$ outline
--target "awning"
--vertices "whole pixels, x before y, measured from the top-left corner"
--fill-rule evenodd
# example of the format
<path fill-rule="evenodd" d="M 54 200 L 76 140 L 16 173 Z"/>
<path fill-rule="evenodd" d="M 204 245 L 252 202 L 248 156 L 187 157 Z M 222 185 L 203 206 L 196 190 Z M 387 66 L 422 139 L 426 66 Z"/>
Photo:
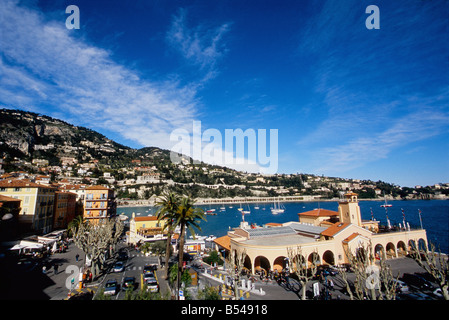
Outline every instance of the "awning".
<path fill-rule="evenodd" d="M 25 249 L 39 249 L 43 248 L 43 245 L 39 243 L 32 242 L 26 241 L 21 241 L 20 244 L 21 245 L 25 246 L 24 250 Z"/>
<path fill-rule="evenodd" d="M 43 245 L 38 243 L 22 243 L 22 242 L 19 244 L 17 244 L 10 248 L 9 250 L 13 250 L 30 249 L 42 249 Z"/>
<path fill-rule="evenodd" d="M 26 246 L 18 244 L 17 244 L 12 247 L 8 249 L 10 250 L 19 250 L 25 248 L 26 248 Z"/>
<path fill-rule="evenodd" d="M 38 238 L 38 242 L 41 243 L 48 245 L 50 245 L 56 242 L 58 240 L 53 238 L 40 237 L 40 235 Z"/>

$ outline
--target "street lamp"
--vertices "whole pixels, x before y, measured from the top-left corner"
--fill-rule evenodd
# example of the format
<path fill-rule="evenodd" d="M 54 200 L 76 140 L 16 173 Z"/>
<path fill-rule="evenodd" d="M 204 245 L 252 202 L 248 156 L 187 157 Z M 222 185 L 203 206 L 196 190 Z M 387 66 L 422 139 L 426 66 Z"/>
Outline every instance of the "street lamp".
<path fill-rule="evenodd" d="M 224 249 L 220 249 L 220 253 L 222 251 L 224 261 L 223 266 L 223 270 L 226 271 L 226 261 L 225 254 L 226 250 Z"/>

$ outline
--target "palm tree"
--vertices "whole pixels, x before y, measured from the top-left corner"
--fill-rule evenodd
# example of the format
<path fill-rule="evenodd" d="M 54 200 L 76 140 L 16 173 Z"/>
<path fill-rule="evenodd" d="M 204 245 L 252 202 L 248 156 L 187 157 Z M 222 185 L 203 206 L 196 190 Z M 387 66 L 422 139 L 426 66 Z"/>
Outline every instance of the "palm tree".
<path fill-rule="evenodd" d="M 76 233 L 80 226 L 81 225 L 86 222 L 83 217 L 82 215 L 77 215 L 70 223 L 69 221 L 67 229 L 70 236 L 71 232 Z"/>
<path fill-rule="evenodd" d="M 172 235 L 176 226 L 174 223 L 180 202 L 180 196 L 172 192 L 164 192 L 156 204 L 161 207 L 157 212 L 157 217 L 158 221 L 164 220 L 165 222 L 162 230 L 167 230 L 167 237 L 165 258 L 166 278 L 168 280 L 169 274 L 168 265 L 171 251 L 170 248 Z"/>
<path fill-rule="evenodd" d="M 179 240 L 180 238 L 179 249 L 178 278 L 178 291 L 180 286 L 181 276 L 183 268 L 183 257 L 184 251 L 185 233 L 185 229 L 188 228 L 192 236 L 195 237 L 195 233 L 194 228 L 195 228 L 201 231 L 201 229 L 199 225 L 200 219 L 206 221 L 203 209 L 194 207 L 194 199 L 189 196 L 182 197 L 182 199 L 176 215 L 175 225 L 180 225 L 180 233 Z"/>

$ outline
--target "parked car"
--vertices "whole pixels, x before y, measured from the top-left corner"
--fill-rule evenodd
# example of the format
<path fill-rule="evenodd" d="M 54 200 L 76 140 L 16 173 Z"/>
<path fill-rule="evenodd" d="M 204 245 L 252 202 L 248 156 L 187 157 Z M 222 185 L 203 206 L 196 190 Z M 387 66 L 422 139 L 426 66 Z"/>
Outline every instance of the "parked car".
<path fill-rule="evenodd" d="M 136 280 L 135 282 L 135 277 L 125 277 L 122 284 L 121 288 L 122 290 L 126 290 L 131 288 L 132 290 L 136 289 L 137 285 Z"/>
<path fill-rule="evenodd" d="M 115 272 L 122 272 L 124 269 L 124 263 L 121 261 L 119 261 L 115 263 L 113 270 Z"/>
<path fill-rule="evenodd" d="M 435 289 L 432 293 L 433 296 L 439 299 L 442 299 L 443 298 L 443 294 L 441 289 L 440 288 L 436 288 L 438 289 Z"/>
<path fill-rule="evenodd" d="M 322 265 L 324 266 L 319 266 L 318 269 L 317 274 L 320 274 L 322 271 L 324 276 L 328 276 L 330 275 L 334 276 L 338 274 L 338 270 L 332 267 L 327 265 Z"/>
<path fill-rule="evenodd" d="M 433 285 L 428 281 L 421 276 L 414 274 L 405 273 L 402 278 L 402 280 L 408 284 L 417 288 L 421 290 L 429 290 L 433 289 Z"/>
<path fill-rule="evenodd" d="M 127 252 L 123 251 L 120 251 L 118 254 L 118 260 L 123 261 L 127 260 L 128 259 L 128 255 Z"/>
<path fill-rule="evenodd" d="M 147 285 L 147 290 L 151 292 L 158 292 L 159 290 L 159 285 L 156 279 L 151 279 L 146 283 Z"/>
<path fill-rule="evenodd" d="M 150 281 L 156 281 L 156 279 L 154 275 L 154 273 L 150 272 L 148 272 L 143 275 L 144 281 L 147 285 Z"/>
<path fill-rule="evenodd" d="M 157 265 L 153 264 L 149 265 L 145 265 L 143 269 L 143 273 L 145 274 L 149 272 L 153 273 L 156 269 L 157 271 Z"/>
<path fill-rule="evenodd" d="M 104 288 L 104 295 L 113 295 L 117 294 L 118 290 L 118 284 L 116 280 L 111 279 L 107 281 Z"/>
<path fill-rule="evenodd" d="M 40 267 L 40 265 L 38 261 L 34 261 L 33 259 L 20 259 L 17 264 L 18 268 L 18 270 L 25 272 L 39 271 Z"/>
<path fill-rule="evenodd" d="M 407 284 L 404 282 L 400 280 L 396 280 L 396 292 L 401 293 L 405 293 L 409 292 L 409 288 Z"/>
<path fill-rule="evenodd" d="M 93 292 L 92 291 L 89 291 L 85 292 L 77 293 L 69 297 L 68 300 L 92 300 L 93 296 Z"/>
<path fill-rule="evenodd" d="M 410 292 L 408 293 L 400 294 L 395 298 L 398 300 L 434 300 L 429 296 L 420 292 Z"/>

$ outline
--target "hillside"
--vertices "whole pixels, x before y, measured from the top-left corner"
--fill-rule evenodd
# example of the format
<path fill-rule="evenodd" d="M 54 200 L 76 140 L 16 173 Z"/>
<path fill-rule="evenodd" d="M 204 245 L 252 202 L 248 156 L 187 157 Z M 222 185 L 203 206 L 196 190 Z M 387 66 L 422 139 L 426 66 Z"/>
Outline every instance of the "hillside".
<path fill-rule="evenodd" d="M 240 180 L 233 178 L 234 170 L 223 168 L 202 163 L 186 169 L 191 161 L 190 157 L 184 157 L 183 164 L 177 165 L 170 162 L 170 151 L 154 147 L 147 147 L 140 149 L 135 149 L 119 144 L 99 133 L 87 128 L 72 125 L 64 121 L 47 116 L 18 110 L 0 109 L 0 158 L 4 158 L 3 169 L 7 172 L 20 170 L 25 172 L 51 174 L 56 178 L 86 178 L 84 182 L 97 183 L 99 178 L 101 183 L 113 183 L 111 177 L 114 181 L 129 180 L 135 184 L 139 184 L 138 177 L 153 175 L 161 183 L 156 183 L 153 178 L 152 184 L 163 184 L 168 181 L 184 184 L 193 181 L 202 184 L 215 184 L 220 178 L 226 183 L 240 183 Z M 214 170 L 224 173 L 224 176 L 216 177 L 208 173 Z M 142 178 L 140 184 L 148 184 Z"/>
<path fill-rule="evenodd" d="M 180 191 L 187 189 L 195 197 L 213 197 L 299 195 L 318 195 L 323 198 L 335 198 L 341 196 L 342 191 L 353 190 L 359 193 L 359 198 L 383 198 L 384 193 L 390 198 L 432 198 L 438 194 L 447 195 L 449 188 L 449 184 L 442 184 L 437 187 L 403 188 L 393 184 L 380 181 L 334 178 L 301 173 L 287 174 L 265 175 L 246 173 L 223 167 L 205 164 L 193 164 L 189 157 L 184 157 L 181 164 L 175 164 L 170 161 L 170 151 L 152 147 L 136 149 L 121 145 L 99 133 L 87 128 L 72 125 L 63 121 L 35 113 L 16 110 L 0 109 L 0 157 L 3 161 L 1 170 L 8 172 L 24 171 L 29 173 L 50 175 L 54 182 L 68 180 L 72 183 L 99 184 L 107 184 L 116 189 L 119 197 L 147 199 L 153 195 L 159 195 L 164 188 Z"/>
<path fill-rule="evenodd" d="M 129 148 L 121 145 L 107 138 L 101 134 L 87 128 L 74 126 L 63 121 L 46 116 L 34 113 L 15 110 L 0 109 L 0 144 L 3 152 L 20 156 L 25 159 L 31 159 L 38 158 L 51 160 L 55 160 L 54 157 L 73 156 L 81 158 L 91 155 L 93 157 L 101 158 L 103 156 L 114 153 L 124 154 Z"/>

